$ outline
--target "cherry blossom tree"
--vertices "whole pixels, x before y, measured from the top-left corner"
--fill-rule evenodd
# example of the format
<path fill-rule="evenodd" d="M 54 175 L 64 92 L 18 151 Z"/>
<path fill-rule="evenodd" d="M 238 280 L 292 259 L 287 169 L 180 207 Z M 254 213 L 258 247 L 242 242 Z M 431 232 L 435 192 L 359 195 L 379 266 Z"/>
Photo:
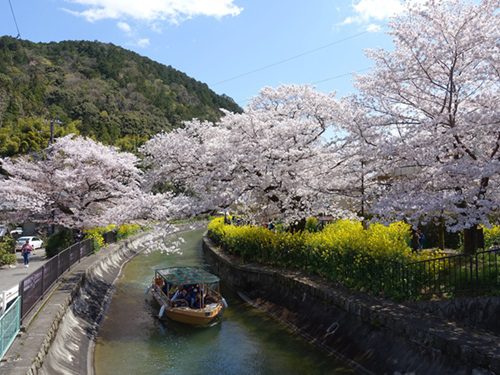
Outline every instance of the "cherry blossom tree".
<path fill-rule="evenodd" d="M 466 251 L 473 251 L 477 245 L 476 238 L 478 224 L 487 224 L 489 215 L 499 209 L 500 169 L 500 117 L 498 112 L 500 75 L 499 26 L 498 0 L 485 0 L 475 3 L 458 0 L 431 1 L 408 7 L 408 11 L 390 22 L 390 34 L 393 38 L 394 51 L 375 50 L 368 53 L 375 63 L 375 67 L 371 73 L 358 78 L 357 84 L 368 119 L 364 131 L 379 134 L 376 143 L 378 176 L 390 179 L 390 185 L 374 208 L 375 212 L 387 218 L 403 218 L 415 224 L 440 217 L 449 229 L 456 231 L 464 229 Z"/>
<path fill-rule="evenodd" d="M 33 221 L 61 225 L 67 227 L 87 227 L 112 223 L 120 223 L 140 217 L 146 217 L 153 212 L 155 217 L 165 215 L 165 202 L 170 200 L 171 196 L 146 194 L 141 189 L 142 173 L 137 167 L 139 160 L 133 154 L 120 152 L 113 147 L 103 145 L 90 139 L 70 135 L 59 139 L 43 153 L 2 160 L 2 168 L 8 173 L 8 177 L 0 181 L 0 195 L 3 199 L 0 203 L 0 209 L 3 213 L 21 220 L 29 219 Z"/>
<path fill-rule="evenodd" d="M 186 123 L 184 128 L 157 135 L 142 148 L 146 162 L 151 171 L 150 178 L 155 183 L 167 181 L 175 186 L 192 191 L 200 201 L 200 207 L 216 209 L 237 205 L 240 210 L 260 221 L 278 218 L 287 221 L 294 221 L 316 213 L 344 213 L 345 197 L 340 194 L 351 187 L 346 167 L 350 154 L 346 151 L 348 129 L 337 129 L 328 140 L 324 136 L 327 129 L 337 124 L 338 104 L 333 95 L 320 93 L 307 86 L 288 85 L 275 88 L 264 88 L 258 97 L 254 98 L 244 112 L 240 114 L 225 112 L 225 116 L 216 124 L 194 121 Z"/>

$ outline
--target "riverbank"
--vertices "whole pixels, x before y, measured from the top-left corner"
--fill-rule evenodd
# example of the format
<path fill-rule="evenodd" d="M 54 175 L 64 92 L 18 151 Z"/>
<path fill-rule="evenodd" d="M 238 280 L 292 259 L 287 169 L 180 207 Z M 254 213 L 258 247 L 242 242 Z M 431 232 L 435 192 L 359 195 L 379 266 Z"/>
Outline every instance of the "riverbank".
<path fill-rule="evenodd" d="M 206 237 L 204 247 L 206 257 L 216 273 L 232 288 L 243 292 L 253 305 L 267 311 L 320 348 L 337 356 L 352 359 L 365 368 L 377 373 L 456 374 L 491 374 L 500 373 L 500 342 L 498 337 L 486 331 L 467 328 L 417 309 L 346 290 L 340 286 L 329 284 L 318 278 L 303 275 L 299 272 L 283 271 L 255 264 L 245 264 L 239 258 L 225 254 Z"/>
<path fill-rule="evenodd" d="M 99 324 L 113 291 L 113 285 L 123 266 L 136 255 L 161 243 L 164 237 L 183 230 L 193 228 L 192 223 L 180 226 L 167 225 L 155 228 L 153 232 L 139 234 L 131 238 L 109 246 L 86 258 L 76 265 L 58 281 L 52 290 L 27 317 L 23 322 L 23 331 L 13 344 L 0 363 L 0 371 L 2 375 L 41 374 L 53 375 L 58 374 L 93 374 L 92 350 Z"/>

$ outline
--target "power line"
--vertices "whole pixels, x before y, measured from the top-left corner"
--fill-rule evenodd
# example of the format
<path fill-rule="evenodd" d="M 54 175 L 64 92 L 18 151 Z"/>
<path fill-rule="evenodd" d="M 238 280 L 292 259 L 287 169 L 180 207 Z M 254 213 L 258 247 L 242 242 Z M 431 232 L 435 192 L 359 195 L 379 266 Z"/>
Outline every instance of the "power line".
<path fill-rule="evenodd" d="M 341 78 L 347 76 L 349 76 L 353 74 L 362 72 L 371 69 L 370 67 L 367 67 L 359 70 L 341 74 L 339 75 L 327 78 L 313 82 L 309 83 L 312 85 L 313 85 L 325 82 L 336 79 Z"/>
<path fill-rule="evenodd" d="M 359 73 L 372 69 L 371 67 L 367 67 L 354 71 L 345 73 L 330 77 L 320 80 L 308 83 L 308 84 L 313 85 L 314 85 L 336 79 L 348 76 L 350 76 L 353 74 Z M 253 98 L 247 98 L 242 101 L 247 102 L 249 101 Z"/>
<path fill-rule="evenodd" d="M 341 39 L 340 39 L 319 47 L 301 53 L 282 60 L 269 64 L 253 70 L 234 76 L 230 78 L 219 81 L 210 85 L 213 86 L 228 82 L 260 71 L 279 65 L 298 58 L 318 51 L 327 48 L 331 46 L 360 36 L 368 33 L 368 31 L 364 31 Z"/>
<path fill-rule="evenodd" d="M 17 34 L 16 38 L 19 39 L 21 36 L 17 22 L 14 11 L 11 1 L 12 0 L 9 0 L 9 3 L 11 11 L 12 16 L 17 30 Z"/>

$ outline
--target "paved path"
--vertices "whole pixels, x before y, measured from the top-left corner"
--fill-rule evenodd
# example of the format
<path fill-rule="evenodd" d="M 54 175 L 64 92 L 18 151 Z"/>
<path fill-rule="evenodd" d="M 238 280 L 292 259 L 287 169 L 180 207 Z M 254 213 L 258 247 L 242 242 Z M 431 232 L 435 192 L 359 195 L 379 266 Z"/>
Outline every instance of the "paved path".
<path fill-rule="evenodd" d="M 17 263 L 14 267 L 8 266 L 4 266 L 0 267 L 0 293 L 5 290 L 7 290 L 19 284 L 19 282 L 32 272 L 40 267 L 47 262 L 45 251 L 45 249 L 37 249 L 30 259 L 29 268 L 25 268 L 23 264 L 23 260 L 22 256 L 20 252 L 16 252 L 17 259 Z"/>

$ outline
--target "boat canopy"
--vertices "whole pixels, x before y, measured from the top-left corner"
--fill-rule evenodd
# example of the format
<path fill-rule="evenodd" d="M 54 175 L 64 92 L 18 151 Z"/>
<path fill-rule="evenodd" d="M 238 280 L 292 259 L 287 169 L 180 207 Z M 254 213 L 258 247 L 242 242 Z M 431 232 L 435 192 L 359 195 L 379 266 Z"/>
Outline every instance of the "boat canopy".
<path fill-rule="evenodd" d="M 190 267 L 168 267 L 170 268 L 158 269 L 157 268 L 156 273 L 160 275 L 167 282 L 176 285 L 197 284 L 208 284 L 215 283 L 219 282 L 219 278 L 216 276 L 200 268 Z"/>

